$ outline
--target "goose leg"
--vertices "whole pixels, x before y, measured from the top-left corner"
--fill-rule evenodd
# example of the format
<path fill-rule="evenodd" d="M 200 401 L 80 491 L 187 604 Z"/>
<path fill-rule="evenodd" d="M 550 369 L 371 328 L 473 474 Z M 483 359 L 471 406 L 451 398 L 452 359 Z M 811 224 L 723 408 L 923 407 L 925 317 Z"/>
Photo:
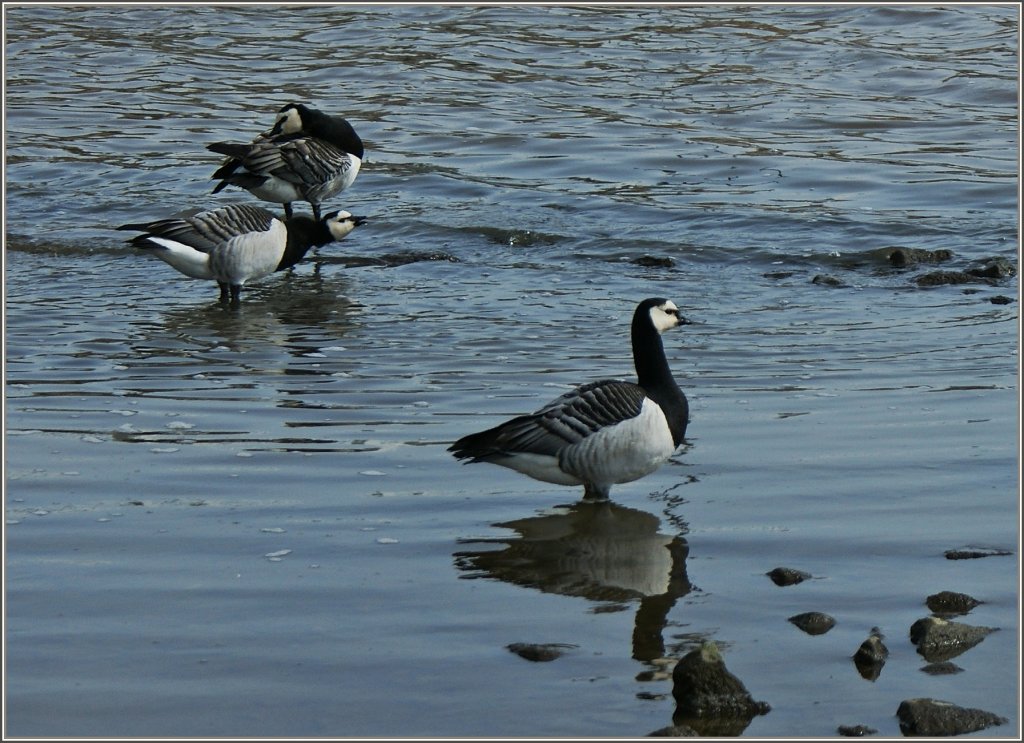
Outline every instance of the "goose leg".
<path fill-rule="evenodd" d="M 321 218 L 320 209 L 320 205 L 316 203 L 311 203 L 314 219 L 315 221 L 319 222 Z"/>
<path fill-rule="evenodd" d="M 230 300 L 231 306 L 236 307 L 240 304 L 240 294 L 241 286 L 233 284 L 230 287 Z"/>
<path fill-rule="evenodd" d="M 224 282 L 218 282 L 219 290 L 220 288 L 219 301 L 222 305 L 223 304 L 227 303 L 229 298 L 229 287 L 228 283 Z"/>
<path fill-rule="evenodd" d="M 290 219 L 293 215 L 291 203 L 284 203 L 284 210 L 286 219 Z"/>

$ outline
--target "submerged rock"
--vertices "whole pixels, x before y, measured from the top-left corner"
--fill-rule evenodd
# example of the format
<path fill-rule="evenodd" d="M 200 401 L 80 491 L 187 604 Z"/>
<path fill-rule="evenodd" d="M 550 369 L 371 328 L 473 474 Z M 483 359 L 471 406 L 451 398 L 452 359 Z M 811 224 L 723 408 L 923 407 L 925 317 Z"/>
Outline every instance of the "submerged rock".
<path fill-rule="evenodd" d="M 862 725 L 848 726 L 841 725 L 836 729 L 839 735 L 847 737 L 861 737 L 874 734 L 878 732 L 876 729 L 860 724 Z"/>
<path fill-rule="evenodd" d="M 1002 257 L 993 257 L 979 261 L 971 268 L 967 268 L 967 273 L 980 278 L 998 280 L 1015 276 L 1018 270 L 1014 264 Z"/>
<path fill-rule="evenodd" d="M 814 276 L 811 283 L 813 284 L 831 287 L 843 287 L 847 286 L 845 282 L 835 276 L 823 274 L 819 274 Z"/>
<path fill-rule="evenodd" d="M 959 707 L 950 702 L 926 698 L 919 698 L 902 701 L 897 711 L 901 732 L 906 736 L 921 736 L 925 737 L 954 736 L 982 730 L 992 726 L 1006 724 L 1008 720 L 996 714 L 979 709 Z"/>
<path fill-rule="evenodd" d="M 798 584 L 812 577 L 811 574 L 795 569 L 782 567 L 778 567 L 765 574 L 778 586 L 786 586 Z"/>
<path fill-rule="evenodd" d="M 562 656 L 565 650 L 578 647 L 574 645 L 558 643 L 539 644 L 525 643 L 513 643 L 507 646 L 507 649 L 525 659 L 535 662 L 547 662 L 552 661 Z"/>
<path fill-rule="evenodd" d="M 705 642 L 701 647 L 685 655 L 677 664 L 673 673 L 673 695 L 676 701 L 676 710 L 673 719 L 674 724 L 692 727 L 700 736 L 735 736 L 741 733 L 755 716 L 765 714 L 770 711 L 770 706 L 763 702 L 755 701 L 740 680 L 726 669 L 722 656 L 714 643 Z"/>
<path fill-rule="evenodd" d="M 650 732 L 647 737 L 698 737 L 699 735 L 694 729 L 684 725 L 672 725 Z"/>
<path fill-rule="evenodd" d="M 927 617 L 917 621 L 910 627 L 910 640 L 917 648 L 918 653 L 930 662 L 937 662 L 951 659 L 965 652 L 979 643 L 989 634 L 995 631 L 995 628 L 968 625 L 935 617 Z"/>
<path fill-rule="evenodd" d="M 977 559 L 992 556 L 1013 556 L 1012 551 L 994 548 L 966 548 L 964 549 L 954 549 L 948 550 L 943 554 L 946 558 L 951 560 L 970 559 Z"/>
<path fill-rule="evenodd" d="M 953 251 L 946 249 L 942 249 L 933 251 L 929 250 L 897 247 L 888 251 L 886 257 L 892 266 L 902 268 L 915 265 L 919 263 L 937 263 L 950 260 L 953 256 Z"/>
<path fill-rule="evenodd" d="M 853 656 L 854 663 L 861 676 L 867 680 L 874 681 L 878 678 L 889 654 L 888 648 L 884 644 L 881 634 L 875 632 L 864 641 Z"/>
<path fill-rule="evenodd" d="M 675 261 L 669 257 L 664 257 L 645 255 L 632 260 L 631 263 L 642 267 L 663 268 L 670 268 L 675 265 Z"/>
<path fill-rule="evenodd" d="M 936 614 L 952 615 L 965 614 L 969 613 L 974 607 L 978 606 L 981 602 L 966 594 L 949 591 L 942 591 L 927 597 L 926 604 L 931 611 Z"/>
<path fill-rule="evenodd" d="M 1014 300 L 1011 298 L 1004 295 L 996 295 L 989 298 L 990 303 L 998 305 L 1006 305 L 1011 304 Z"/>
<path fill-rule="evenodd" d="M 807 612 L 790 617 L 788 621 L 792 623 L 800 629 L 810 635 L 820 635 L 826 633 L 835 626 L 835 619 L 829 615 L 819 612 Z"/>

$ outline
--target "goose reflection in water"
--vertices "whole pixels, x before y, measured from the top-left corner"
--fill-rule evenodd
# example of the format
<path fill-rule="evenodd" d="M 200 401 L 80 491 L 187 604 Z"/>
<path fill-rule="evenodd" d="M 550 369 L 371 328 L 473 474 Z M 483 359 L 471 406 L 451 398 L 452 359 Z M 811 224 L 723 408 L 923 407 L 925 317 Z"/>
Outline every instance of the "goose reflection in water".
<path fill-rule="evenodd" d="M 685 563 L 689 546 L 683 537 L 659 534 L 660 520 L 652 514 L 608 501 L 582 501 L 547 514 L 494 525 L 516 531 L 519 535 L 504 538 L 469 540 L 463 543 L 505 544 L 505 548 L 482 551 L 462 551 L 455 553 L 456 566 L 466 573 L 463 578 L 493 578 L 550 593 L 579 597 L 598 602 L 624 602 L 639 599 L 633 634 L 633 659 L 649 663 L 665 656 L 663 633 L 669 611 L 678 599 L 691 591 Z"/>

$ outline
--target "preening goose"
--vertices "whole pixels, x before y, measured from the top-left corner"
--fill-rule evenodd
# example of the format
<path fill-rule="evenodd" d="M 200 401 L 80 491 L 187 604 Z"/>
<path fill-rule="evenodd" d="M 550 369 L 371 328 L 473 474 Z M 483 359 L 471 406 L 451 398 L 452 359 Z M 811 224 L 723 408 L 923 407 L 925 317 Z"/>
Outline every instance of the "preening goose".
<path fill-rule="evenodd" d="M 517 417 L 493 428 L 461 438 L 448 448 L 456 458 L 472 462 L 488 462 L 507 467 L 541 481 L 565 485 L 584 485 L 584 498 L 607 499 L 612 485 L 636 480 L 652 472 L 668 459 L 684 439 L 689 415 L 688 400 L 671 375 L 661 339 L 661 332 L 689 321 L 681 316 L 674 302 L 661 298 L 649 298 L 640 303 L 634 312 L 631 329 L 632 348 L 638 383 L 609 379 L 585 384 L 561 396 L 531 415 Z"/>
<path fill-rule="evenodd" d="M 129 240 L 130 244 L 149 251 L 188 277 L 218 281 L 221 301 L 238 304 L 241 288 L 245 283 L 291 267 L 300 261 L 310 248 L 341 240 L 366 220 L 344 211 L 331 212 L 318 221 L 303 215 L 281 220 L 265 209 L 256 206 L 235 204 L 187 217 L 174 218 L 139 224 L 127 224 L 116 228 L 144 233 Z"/>
<path fill-rule="evenodd" d="M 341 117 L 331 116 L 301 104 L 292 103 L 280 108 L 274 127 L 248 144 L 218 142 L 207 145 L 207 149 L 228 157 L 211 178 L 220 181 L 212 193 L 217 193 L 230 184 L 246 189 L 261 200 L 284 204 L 286 218 L 292 216 L 291 201 L 308 201 L 312 206 L 315 219 L 320 220 L 320 204 L 351 186 L 359 171 L 364 153 L 363 143 L 349 122 Z"/>

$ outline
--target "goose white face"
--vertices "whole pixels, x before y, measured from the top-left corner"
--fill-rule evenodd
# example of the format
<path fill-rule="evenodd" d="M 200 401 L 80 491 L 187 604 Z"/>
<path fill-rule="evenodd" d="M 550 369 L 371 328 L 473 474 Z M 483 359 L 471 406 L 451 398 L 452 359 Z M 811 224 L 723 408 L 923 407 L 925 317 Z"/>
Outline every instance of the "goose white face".
<path fill-rule="evenodd" d="M 302 131 L 303 126 L 301 116 L 297 108 L 289 107 L 279 113 L 273 131 L 277 134 L 292 135 Z"/>
<path fill-rule="evenodd" d="M 680 324 L 681 318 L 677 307 L 672 301 L 668 300 L 663 303 L 651 308 L 650 313 L 652 323 L 659 333 L 663 332 Z"/>
<path fill-rule="evenodd" d="M 354 216 L 346 210 L 341 210 L 326 215 L 323 221 L 335 241 L 342 239 L 358 226 L 362 224 L 366 221 L 366 217 Z"/>

